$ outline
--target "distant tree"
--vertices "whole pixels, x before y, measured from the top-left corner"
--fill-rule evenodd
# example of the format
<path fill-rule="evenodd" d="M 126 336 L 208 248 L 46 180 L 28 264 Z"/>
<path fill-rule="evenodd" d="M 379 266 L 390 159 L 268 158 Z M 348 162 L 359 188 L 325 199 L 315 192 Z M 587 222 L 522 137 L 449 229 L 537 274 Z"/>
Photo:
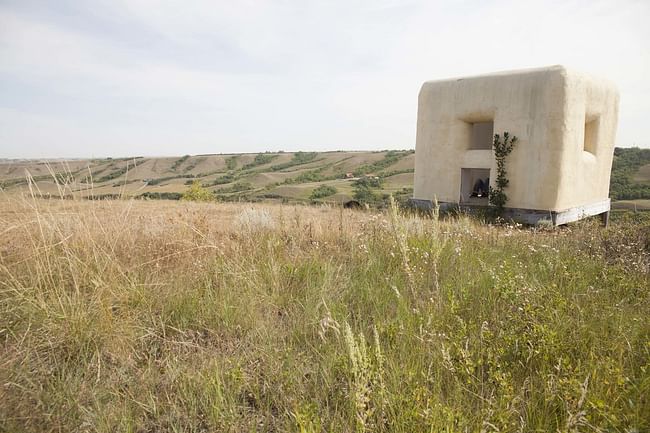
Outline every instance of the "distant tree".
<path fill-rule="evenodd" d="M 187 190 L 182 196 L 182 200 L 192 201 L 207 202 L 214 201 L 215 197 L 213 193 L 209 190 L 203 187 L 199 180 L 194 180 Z"/>
<path fill-rule="evenodd" d="M 650 149 L 642 149 L 638 148 L 615 148 L 614 157 L 610 181 L 610 197 L 617 200 L 632 199 L 650 199 L 650 182 L 642 176 L 637 177 L 640 168 L 645 165 L 650 163 Z"/>
<path fill-rule="evenodd" d="M 377 195 L 370 188 L 366 187 L 356 187 L 354 190 L 354 196 L 353 194 L 354 199 L 361 203 L 366 204 L 374 204 L 378 199 Z"/>
<path fill-rule="evenodd" d="M 235 155 L 225 159 L 226 166 L 228 170 L 234 170 L 237 166 L 239 155 Z"/>
<path fill-rule="evenodd" d="M 310 198 L 313 199 L 317 199 L 327 197 L 337 193 L 337 189 L 335 187 L 328 185 L 320 185 L 311 192 Z"/>
<path fill-rule="evenodd" d="M 383 179 L 377 176 L 365 176 L 353 181 L 353 185 L 358 188 L 381 188 L 383 184 Z"/>
<path fill-rule="evenodd" d="M 367 204 L 371 206 L 381 206 L 385 197 L 379 195 L 375 190 L 381 188 L 383 181 L 382 179 L 378 177 L 365 176 L 358 179 L 353 182 L 354 192 L 353 196 L 355 200 L 359 201 L 360 203 Z"/>
<path fill-rule="evenodd" d="M 275 154 L 267 152 L 258 154 L 254 157 L 253 161 L 247 164 L 242 167 L 243 170 L 247 170 L 258 166 L 266 164 L 270 162 L 279 156 L 279 154 Z"/>

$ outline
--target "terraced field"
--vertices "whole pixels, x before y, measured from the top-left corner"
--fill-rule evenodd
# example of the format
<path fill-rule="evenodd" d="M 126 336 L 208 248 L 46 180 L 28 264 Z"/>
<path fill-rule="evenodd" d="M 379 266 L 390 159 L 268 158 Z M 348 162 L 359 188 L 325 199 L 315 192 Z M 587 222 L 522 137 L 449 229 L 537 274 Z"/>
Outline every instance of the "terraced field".
<path fill-rule="evenodd" d="M 0 161 L 0 186 L 7 193 L 27 191 L 31 185 L 35 194 L 44 196 L 119 197 L 178 198 L 195 180 L 224 201 L 242 200 L 323 201 L 345 202 L 354 198 L 354 180 L 366 176 L 381 180 L 373 191 L 379 197 L 386 194 L 410 194 L 413 181 L 414 152 L 410 150 L 398 151 L 356 152 L 313 152 L 205 155 L 151 158 L 147 157 L 61 161 Z M 316 198 L 312 197 L 313 190 L 324 185 L 331 186 L 330 194 Z"/>

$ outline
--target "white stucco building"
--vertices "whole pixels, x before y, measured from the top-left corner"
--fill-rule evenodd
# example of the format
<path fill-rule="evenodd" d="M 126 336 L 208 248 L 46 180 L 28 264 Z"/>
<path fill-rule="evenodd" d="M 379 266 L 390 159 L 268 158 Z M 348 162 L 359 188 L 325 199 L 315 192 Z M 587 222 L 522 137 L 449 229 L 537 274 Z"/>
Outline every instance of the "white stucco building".
<path fill-rule="evenodd" d="M 509 215 L 517 219 L 533 223 L 545 218 L 557 225 L 591 215 L 607 214 L 610 208 L 609 184 L 617 124 L 619 95 L 616 87 L 610 82 L 572 71 L 560 66 L 504 72 L 478 76 L 427 82 L 421 88 L 418 107 L 414 199 L 416 203 L 425 204 L 435 200 L 443 206 L 487 206 L 487 197 L 481 190 L 481 182 L 495 186 L 496 166 L 492 148 L 493 134 L 507 132 L 519 138 L 507 160 L 506 167 L 510 183 L 506 189 Z"/>

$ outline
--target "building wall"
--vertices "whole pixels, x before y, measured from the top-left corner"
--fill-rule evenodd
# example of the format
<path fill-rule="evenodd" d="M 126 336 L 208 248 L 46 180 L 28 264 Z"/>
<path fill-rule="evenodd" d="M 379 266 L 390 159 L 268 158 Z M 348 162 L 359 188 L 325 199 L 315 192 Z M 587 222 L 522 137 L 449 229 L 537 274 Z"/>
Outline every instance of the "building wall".
<path fill-rule="evenodd" d="M 563 168 L 560 173 L 564 176 L 558 196 L 558 208 L 568 208 L 583 205 L 606 199 L 609 195 L 609 185 L 616 135 L 619 99 L 618 91 L 612 83 L 581 74 L 571 73 L 567 76 L 566 116 L 566 126 L 564 140 Z M 585 151 L 585 135 L 590 143 Z"/>
<path fill-rule="evenodd" d="M 428 82 L 423 85 L 419 95 L 414 192 L 415 198 L 457 203 L 460 196 L 461 168 L 491 168 L 490 183 L 494 186 L 496 168 L 492 150 L 471 150 L 472 134 L 472 123 L 494 120 L 494 133 L 502 134 L 505 130 L 518 137 L 518 141 L 506 164 L 510 184 L 506 191 L 509 197 L 508 207 L 558 211 L 607 198 L 615 134 L 618 98 L 616 90 L 611 84 L 568 72 L 561 65 L 547 68 L 501 73 L 475 77 Z M 594 154 L 584 151 L 585 116 L 597 119 L 596 150 Z"/>

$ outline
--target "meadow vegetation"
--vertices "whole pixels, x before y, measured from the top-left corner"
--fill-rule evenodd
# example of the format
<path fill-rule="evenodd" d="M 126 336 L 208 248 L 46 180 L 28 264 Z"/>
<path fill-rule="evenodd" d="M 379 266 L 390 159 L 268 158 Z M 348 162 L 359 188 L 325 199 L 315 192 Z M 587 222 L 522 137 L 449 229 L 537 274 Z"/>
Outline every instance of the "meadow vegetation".
<path fill-rule="evenodd" d="M 401 213 L 394 205 L 384 212 L 345 210 L 341 208 L 194 202 L 37 200 L 5 196 L 0 205 L 0 431 L 15 432 L 281 432 L 563 432 L 586 431 L 637 432 L 650 430 L 650 295 L 648 290 L 650 224 L 642 220 L 616 219 L 606 230 L 591 220 L 553 231 L 508 225 L 487 225 L 465 216 L 441 219 Z"/>
<path fill-rule="evenodd" d="M 338 192 L 336 188 L 330 185 L 323 184 L 317 187 L 311 192 L 310 197 L 312 199 L 319 199 L 331 196 Z"/>

